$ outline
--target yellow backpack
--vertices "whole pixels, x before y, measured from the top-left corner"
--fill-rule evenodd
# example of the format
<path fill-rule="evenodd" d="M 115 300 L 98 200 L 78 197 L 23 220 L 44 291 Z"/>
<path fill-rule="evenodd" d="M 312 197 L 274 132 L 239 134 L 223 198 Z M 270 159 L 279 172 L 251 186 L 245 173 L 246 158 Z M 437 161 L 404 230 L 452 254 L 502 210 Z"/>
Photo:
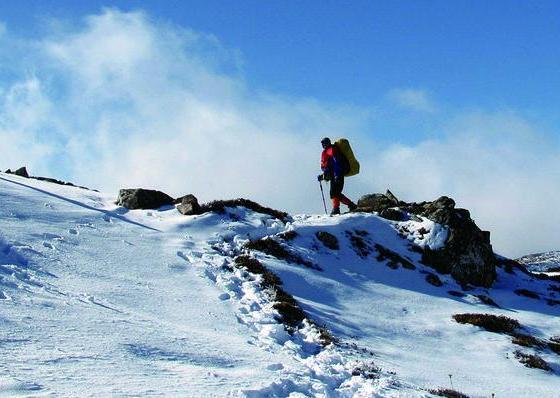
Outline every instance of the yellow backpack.
<path fill-rule="evenodd" d="M 353 176 L 359 174 L 360 169 L 360 165 L 353 152 L 348 140 L 344 138 L 340 138 L 334 143 L 342 154 L 343 154 L 347 161 L 348 165 L 347 172 L 345 173 L 345 177 Z"/>

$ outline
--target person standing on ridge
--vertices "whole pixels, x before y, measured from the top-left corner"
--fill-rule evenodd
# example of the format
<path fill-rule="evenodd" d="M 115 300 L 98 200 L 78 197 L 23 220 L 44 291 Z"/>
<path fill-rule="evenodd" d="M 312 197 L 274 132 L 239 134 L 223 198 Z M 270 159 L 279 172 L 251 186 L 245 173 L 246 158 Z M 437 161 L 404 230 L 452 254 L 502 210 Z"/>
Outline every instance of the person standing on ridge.
<path fill-rule="evenodd" d="M 340 203 L 347 205 L 350 211 L 355 210 L 357 206 L 348 198 L 343 194 L 345 169 L 347 168 L 347 160 L 337 147 L 338 146 L 332 144 L 330 138 L 326 137 L 321 140 L 321 142 L 323 149 L 321 157 L 321 168 L 323 173 L 318 176 L 318 181 L 330 181 L 330 197 L 332 201 L 332 207 L 331 215 L 336 215 L 340 214 Z"/>

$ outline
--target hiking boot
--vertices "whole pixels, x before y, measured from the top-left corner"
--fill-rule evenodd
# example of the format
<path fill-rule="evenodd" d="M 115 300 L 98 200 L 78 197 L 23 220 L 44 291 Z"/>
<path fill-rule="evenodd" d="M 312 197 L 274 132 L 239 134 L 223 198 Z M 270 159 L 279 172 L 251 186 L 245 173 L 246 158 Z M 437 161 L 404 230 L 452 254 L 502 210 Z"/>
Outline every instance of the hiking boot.
<path fill-rule="evenodd" d="M 357 209 L 357 205 L 355 203 L 351 202 L 348 206 L 350 212 L 352 212 L 356 210 Z"/>
<path fill-rule="evenodd" d="M 334 208 L 333 208 L 330 214 L 331 216 L 336 215 L 340 215 L 340 208 L 338 207 Z"/>

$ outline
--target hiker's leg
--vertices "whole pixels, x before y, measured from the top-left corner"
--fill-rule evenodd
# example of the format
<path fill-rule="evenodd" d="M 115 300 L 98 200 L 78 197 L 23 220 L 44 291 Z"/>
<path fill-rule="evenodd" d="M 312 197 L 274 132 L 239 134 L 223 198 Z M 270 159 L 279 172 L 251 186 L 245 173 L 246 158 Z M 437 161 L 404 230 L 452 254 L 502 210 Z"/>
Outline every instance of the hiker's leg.
<path fill-rule="evenodd" d="M 340 199 L 337 197 L 333 198 L 332 197 L 332 201 L 333 209 L 341 207 L 340 206 Z"/>

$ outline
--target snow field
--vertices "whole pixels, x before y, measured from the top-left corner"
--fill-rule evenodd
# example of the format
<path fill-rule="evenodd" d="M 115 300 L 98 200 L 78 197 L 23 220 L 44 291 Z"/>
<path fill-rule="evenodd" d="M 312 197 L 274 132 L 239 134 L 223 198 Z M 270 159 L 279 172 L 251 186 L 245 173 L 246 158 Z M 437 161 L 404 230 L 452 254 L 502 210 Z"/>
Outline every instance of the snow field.
<path fill-rule="evenodd" d="M 430 396 L 428 389 L 449 386 L 449 373 L 456 389 L 472 396 L 552 397 L 557 395 L 560 363 L 557 353 L 512 345 L 510 337 L 453 321 L 452 314 L 471 312 L 502 314 L 520 320 L 525 332 L 544 339 L 560 335 L 559 307 L 512 293 L 516 288 L 535 291 L 542 297 L 555 297 L 547 282 L 499 271 L 497 284 L 491 289 L 474 289 L 454 298 L 447 291 L 462 291 L 450 277 L 439 275 L 444 285 L 438 288 L 425 282 L 427 269 L 411 245 L 435 249 L 444 243 L 447 229 L 428 220 L 391 222 L 372 215 L 351 214 L 340 217 L 296 216 L 287 224 L 242 208 L 228 209 L 227 213 L 185 217 L 172 208 L 152 211 L 129 211 L 115 206 L 111 196 L 0 174 L 0 392 L 0 396 L 73 396 L 312 397 L 399 397 Z M 339 343 L 322 347 L 317 327 L 308 322 L 290 335 L 278 321 L 270 293 L 260 287 L 259 277 L 233 265 L 234 255 L 246 252 L 245 242 L 269 236 L 320 267 L 322 271 L 288 263 L 259 252 L 249 252 L 283 280 L 283 289 L 293 295 L 315 324 L 326 326 Z M 389 268 L 387 260 L 378 260 L 375 248 L 365 255 L 357 250 L 350 237 L 359 237 L 370 248 L 380 244 L 413 264 L 417 269 Z M 525 367 L 514 358 L 514 350 L 539 353 L 554 369 L 551 373 Z M 318 231 L 327 231 L 338 239 L 340 250 L 327 249 L 315 236 Z M 290 230 L 298 234 L 292 242 L 279 241 L 277 235 Z M 503 308 L 485 305 L 478 296 L 488 295 Z"/>

